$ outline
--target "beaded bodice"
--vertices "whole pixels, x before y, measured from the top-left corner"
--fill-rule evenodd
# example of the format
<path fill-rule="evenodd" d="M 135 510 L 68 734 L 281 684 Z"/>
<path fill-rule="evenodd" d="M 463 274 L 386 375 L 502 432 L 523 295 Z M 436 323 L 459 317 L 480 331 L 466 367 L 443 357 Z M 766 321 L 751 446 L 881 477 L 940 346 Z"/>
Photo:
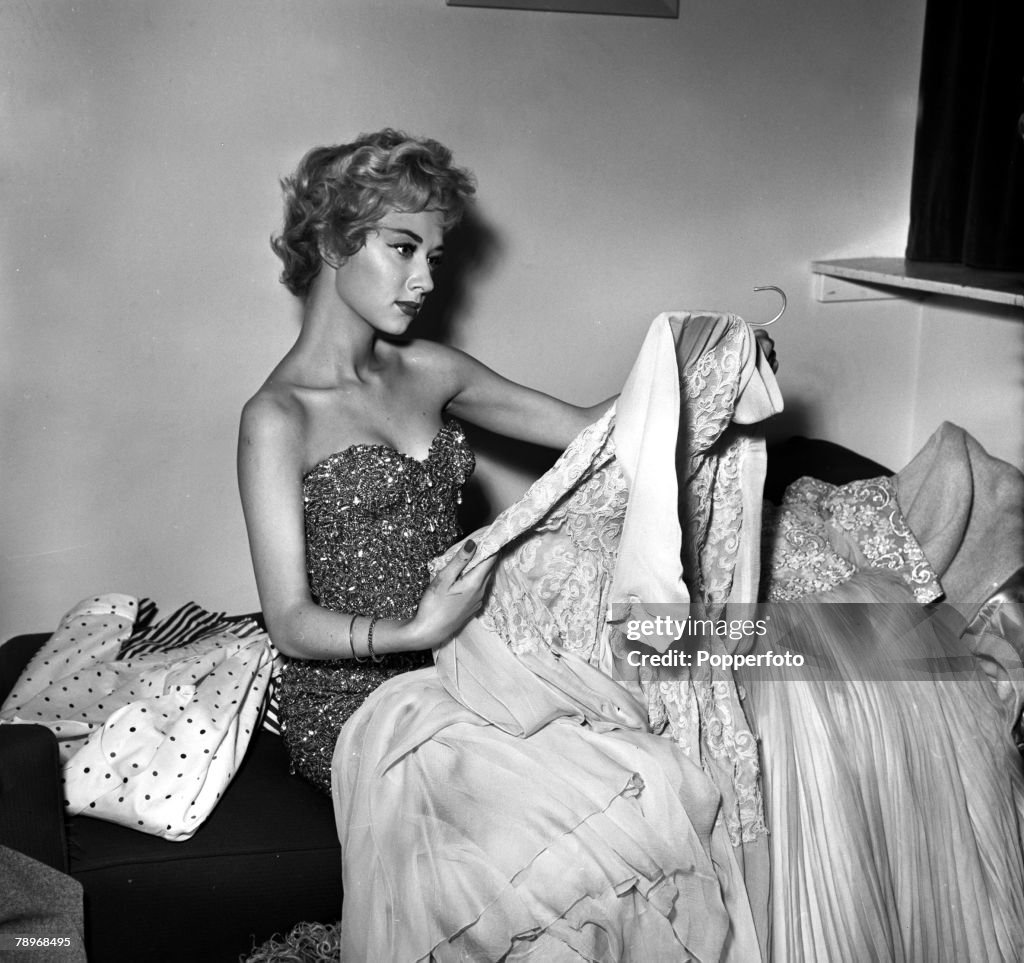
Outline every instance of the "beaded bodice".
<path fill-rule="evenodd" d="M 429 563 L 462 535 L 456 516 L 462 489 L 475 465 L 460 424 L 448 419 L 438 431 L 426 457 L 422 461 L 383 444 L 357 444 L 331 455 L 315 465 L 303 478 L 307 573 L 312 596 L 320 605 L 339 612 L 385 618 L 412 617 L 430 580 Z M 294 769 L 329 793 L 331 788 L 331 762 L 334 745 L 343 723 L 379 685 L 394 675 L 431 664 L 429 650 L 387 655 L 378 661 L 285 659 L 278 685 L 283 734 Z"/>
<path fill-rule="evenodd" d="M 429 580 L 428 563 L 462 535 L 456 515 L 462 489 L 474 468 L 474 459 L 459 423 L 447 419 L 434 438 L 427 456 L 422 461 L 383 444 L 353 445 L 320 461 L 303 479 L 307 569 L 311 591 L 318 604 L 336 611 L 391 618 L 412 616 Z"/>

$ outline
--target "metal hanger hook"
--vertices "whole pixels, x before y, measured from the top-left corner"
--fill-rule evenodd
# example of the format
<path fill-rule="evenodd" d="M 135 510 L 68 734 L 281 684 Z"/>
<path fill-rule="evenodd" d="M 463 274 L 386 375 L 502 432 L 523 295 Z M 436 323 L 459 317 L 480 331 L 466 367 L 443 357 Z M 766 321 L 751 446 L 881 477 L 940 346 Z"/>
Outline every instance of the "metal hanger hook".
<path fill-rule="evenodd" d="M 780 287 L 773 285 L 756 286 L 753 291 L 764 291 L 768 290 L 776 292 L 781 297 L 781 307 L 776 315 L 767 321 L 761 322 L 750 322 L 756 326 L 767 326 L 773 324 L 782 317 L 786 310 L 788 302 L 786 294 Z"/>

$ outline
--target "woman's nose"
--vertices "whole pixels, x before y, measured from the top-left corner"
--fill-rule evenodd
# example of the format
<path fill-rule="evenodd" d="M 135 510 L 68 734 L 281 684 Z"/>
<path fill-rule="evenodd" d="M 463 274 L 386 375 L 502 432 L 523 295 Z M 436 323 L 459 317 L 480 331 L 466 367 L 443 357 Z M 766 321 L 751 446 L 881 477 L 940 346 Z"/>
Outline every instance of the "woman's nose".
<path fill-rule="evenodd" d="M 413 272 L 410 276 L 407 284 L 410 289 L 424 295 L 432 291 L 434 286 L 431 268 L 428 262 L 424 259 L 423 261 L 417 261 Z"/>

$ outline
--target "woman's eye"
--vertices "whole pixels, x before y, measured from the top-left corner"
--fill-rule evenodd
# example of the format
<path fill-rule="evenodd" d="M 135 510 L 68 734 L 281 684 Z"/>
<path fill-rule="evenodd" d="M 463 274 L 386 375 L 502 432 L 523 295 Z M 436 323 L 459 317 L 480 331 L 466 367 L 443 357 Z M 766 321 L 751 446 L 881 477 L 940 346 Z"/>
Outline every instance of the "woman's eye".
<path fill-rule="evenodd" d="M 415 246 L 413 244 L 405 243 L 398 243 L 391 246 L 402 256 L 407 258 L 412 256 L 415 250 Z"/>
<path fill-rule="evenodd" d="M 435 255 L 428 258 L 428 263 L 431 269 L 436 269 L 441 266 L 443 260 L 443 256 L 439 255 Z"/>

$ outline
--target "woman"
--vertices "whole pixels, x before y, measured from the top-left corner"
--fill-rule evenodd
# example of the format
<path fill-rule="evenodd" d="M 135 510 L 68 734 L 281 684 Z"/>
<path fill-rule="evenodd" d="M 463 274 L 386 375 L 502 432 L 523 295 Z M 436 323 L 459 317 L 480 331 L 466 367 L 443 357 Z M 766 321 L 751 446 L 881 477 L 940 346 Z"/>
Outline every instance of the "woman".
<path fill-rule="evenodd" d="M 313 150 L 286 183 L 285 229 L 273 245 L 286 266 L 281 280 L 305 303 L 299 339 L 243 411 L 238 456 L 240 486 L 261 603 L 272 640 L 287 660 L 280 692 L 285 737 L 296 770 L 329 791 L 332 755 L 341 725 L 384 679 L 430 661 L 423 654 L 446 643 L 480 609 L 494 560 L 462 576 L 475 548 L 467 542 L 432 580 L 427 564 L 459 537 L 455 508 L 474 462 L 456 417 L 517 439 L 562 449 L 609 405 L 580 408 L 508 381 L 458 350 L 405 337 L 430 289 L 446 236 L 474 192 L 470 179 L 441 144 L 385 130 L 339 147 Z M 345 948 L 350 959 L 568 959 L 583 951 L 595 959 L 748 958 L 757 953 L 752 923 L 729 847 L 717 827 L 717 794 L 696 765 L 646 730 L 646 714 L 616 684 L 594 672 L 585 677 L 606 695 L 610 720 L 560 719 L 526 739 L 489 724 L 449 698 L 432 667 L 391 681 L 392 731 L 368 722 L 370 703 L 335 769 L 335 780 L 361 780 L 362 795 L 345 790 L 336 797 L 345 871 Z M 424 737 L 405 753 L 420 767 L 406 779 L 391 819 L 383 819 L 375 773 L 359 773 L 360 738 L 402 738 L 412 716 L 433 714 L 435 730 L 461 734 L 455 742 Z M 372 868 L 349 854 L 369 836 L 364 814 L 343 808 L 358 796 L 388 837 L 374 843 Z M 394 896 L 381 865 L 389 861 L 422 878 L 405 901 Z"/>
<path fill-rule="evenodd" d="M 281 280 L 305 303 L 299 339 L 243 410 L 238 459 L 241 492 L 262 607 L 275 645 L 289 659 L 281 692 L 287 738 L 296 769 L 329 792 L 331 751 L 342 722 L 374 686 L 396 671 L 428 664 L 427 651 L 449 637 L 479 608 L 489 569 L 480 569 L 471 581 L 457 578 L 466 559 L 459 558 L 431 583 L 426 564 L 460 537 L 455 508 L 474 463 L 455 417 L 530 442 L 562 449 L 601 408 L 580 408 L 512 383 L 457 349 L 405 337 L 433 284 L 447 230 L 457 223 L 474 190 L 469 174 L 451 164 L 450 151 L 434 141 L 417 141 L 389 129 L 347 145 L 310 151 L 286 186 L 286 227 L 273 246 L 286 265 Z M 317 513 L 336 511 L 365 463 L 411 475 L 427 475 L 436 486 L 430 499 L 409 505 L 404 522 L 416 533 L 416 546 L 394 545 L 366 526 L 365 516 L 340 535 Z M 304 723 L 316 720 L 316 744 L 303 735 Z M 354 665 L 373 655 L 366 668 Z"/>

